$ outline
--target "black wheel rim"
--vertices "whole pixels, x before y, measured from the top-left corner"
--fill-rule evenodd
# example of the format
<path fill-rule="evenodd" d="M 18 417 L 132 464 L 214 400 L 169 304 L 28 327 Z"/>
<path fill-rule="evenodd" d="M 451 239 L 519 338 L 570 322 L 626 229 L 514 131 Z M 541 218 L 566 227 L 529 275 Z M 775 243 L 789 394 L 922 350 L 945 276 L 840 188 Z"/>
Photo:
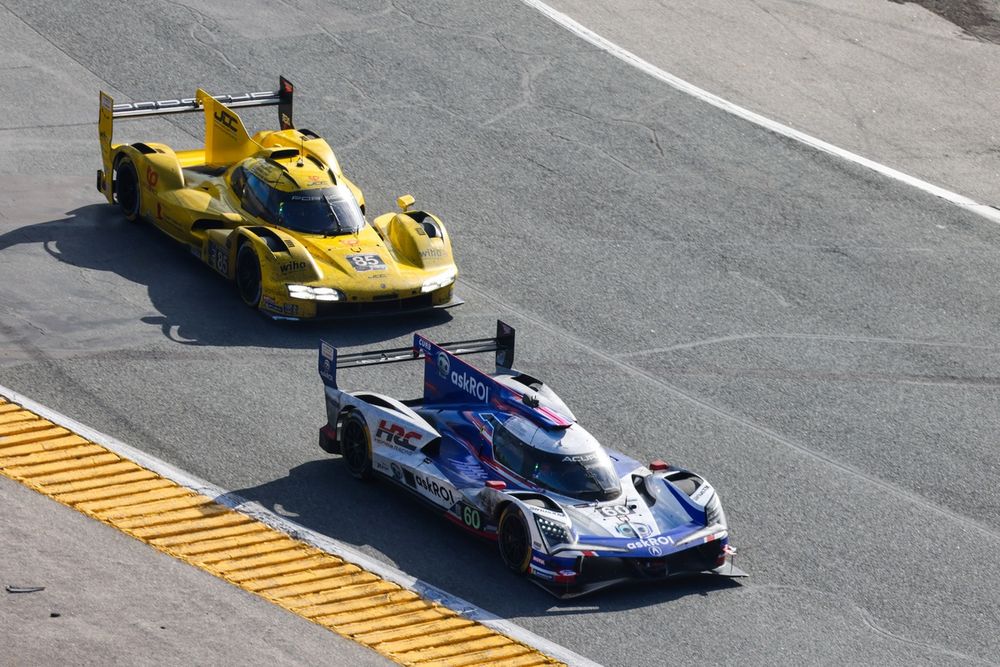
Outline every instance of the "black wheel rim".
<path fill-rule="evenodd" d="M 503 522 L 503 527 L 499 536 L 501 555 L 508 566 L 519 571 L 523 570 L 528 539 L 526 530 L 523 521 L 517 515 L 509 515 Z"/>
<path fill-rule="evenodd" d="M 367 438 L 363 426 L 354 419 L 348 421 L 344 428 L 344 432 L 342 440 L 343 450 L 343 455 L 349 468 L 355 472 L 361 472 L 365 467 L 367 460 Z"/>
<path fill-rule="evenodd" d="M 260 270 L 255 257 L 252 252 L 241 251 L 238 263 L 236 280 L 241 297 L 248 305 L 255 306 L 259 300 L 260 296 Z"/>
<path fill-rule="evenodd" d="M 125 162 L 118 168 L 118 176 L 116 180 L 116 197 L 119 204 L 122 209 L 127 215 L 131 216 L 136 214 L 138 206 L 137 185 L 137 179 L 135 170 L 131 162 Z"/>

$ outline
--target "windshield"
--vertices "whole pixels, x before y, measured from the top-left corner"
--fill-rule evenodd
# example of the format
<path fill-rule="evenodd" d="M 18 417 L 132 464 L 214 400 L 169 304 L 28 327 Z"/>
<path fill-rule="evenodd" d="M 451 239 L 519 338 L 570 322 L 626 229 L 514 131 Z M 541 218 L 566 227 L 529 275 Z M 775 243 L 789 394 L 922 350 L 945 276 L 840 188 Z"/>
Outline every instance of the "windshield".
<path fill-rule="evenodd" d="M 521 418 L 514 416 L 494 429 L 493 441 L 494 455 L 498 462 L 513 472 L 539 486 L 559 494 L 582 500 L 598 501 L 609 500 L 617 497 L 621 494 L 620 482 L 608 457 L 597 445 L 590 451 L 572 454 L 543 450 L 530 446 L 533 441 L 549 441 L 547 445 L 559 450 L 558 439 L 571 435 L 568 430 L 560 431 L 557 435 L 546 432 Z"/>
<path fill-rule="evenodd" d="M 276 220 L 278 225 L 300 232 L 330 235 L 359 232 L 366 222 L 355 198 L 344 188 L 331 187 L 327 188 L 287 192 L 274 191 L 274 202 L 272 206 L 276 212 Z"/>

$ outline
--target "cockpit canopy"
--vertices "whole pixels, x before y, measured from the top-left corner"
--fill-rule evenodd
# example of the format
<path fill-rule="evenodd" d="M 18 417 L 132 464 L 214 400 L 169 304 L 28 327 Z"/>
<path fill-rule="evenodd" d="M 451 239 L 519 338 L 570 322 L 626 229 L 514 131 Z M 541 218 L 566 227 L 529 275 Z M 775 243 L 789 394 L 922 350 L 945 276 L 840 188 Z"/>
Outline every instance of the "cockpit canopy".
<path fill-rule="evenodd" d="M 576 424 L 564 429 L 547 430 L 518 415 L 512 415 L 504 422 L 494 421 L 493 450 L 495 460 L 510 471 L 534 484 L 558 494 L 577 499 L 591 501 L 611 500 L 621 494 L 620 481 L 609 458 L 594 438 Z"/>
<path fill-rule="evenodd" d="M 365 226 L 365 219 L 358 203 L 350 189 L 345 184 L 332 184 L 328 186 L 300 189 L 292 178 L 285 173 L 279 172 L 273 181 L 265 179 L 254 170 L 241 167 L 235 170 L 230 183 L 246 211 L 270 223 L 295 231 L 312 234 L 333 235 L 356 233 Z"/>

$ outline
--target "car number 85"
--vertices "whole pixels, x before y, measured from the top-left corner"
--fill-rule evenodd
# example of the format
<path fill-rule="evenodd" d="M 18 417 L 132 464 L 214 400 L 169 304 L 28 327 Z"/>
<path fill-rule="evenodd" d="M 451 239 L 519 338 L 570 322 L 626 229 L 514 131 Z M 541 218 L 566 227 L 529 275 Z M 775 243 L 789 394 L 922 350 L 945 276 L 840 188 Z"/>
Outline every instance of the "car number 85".
<path fill-rule="evenodd" d="M 353 267 L 356 271 L 367 271 L 385 269 L 386 266 L 379 255 L 375 254 L 359 254 L 357 255 L 348 255 L 347 258 L 351 263 Z"/>

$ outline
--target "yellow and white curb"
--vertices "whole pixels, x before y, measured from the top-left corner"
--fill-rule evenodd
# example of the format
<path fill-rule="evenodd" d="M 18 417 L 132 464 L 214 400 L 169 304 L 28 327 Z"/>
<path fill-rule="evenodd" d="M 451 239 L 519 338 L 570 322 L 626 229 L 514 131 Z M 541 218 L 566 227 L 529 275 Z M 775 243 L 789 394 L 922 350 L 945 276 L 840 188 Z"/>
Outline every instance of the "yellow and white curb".
<path fill-rule="evenodd" d="M 403 665 L 483 666 L 594 665 L 591 661 L 492 614 L 378 561 L 342 543 L 309 530 L 190 475 L 132 447 L 89 428 L 0 386 L 0 473 L 154 547 L 368 647 Z"/>

